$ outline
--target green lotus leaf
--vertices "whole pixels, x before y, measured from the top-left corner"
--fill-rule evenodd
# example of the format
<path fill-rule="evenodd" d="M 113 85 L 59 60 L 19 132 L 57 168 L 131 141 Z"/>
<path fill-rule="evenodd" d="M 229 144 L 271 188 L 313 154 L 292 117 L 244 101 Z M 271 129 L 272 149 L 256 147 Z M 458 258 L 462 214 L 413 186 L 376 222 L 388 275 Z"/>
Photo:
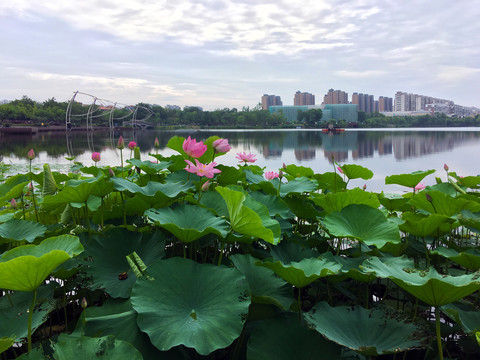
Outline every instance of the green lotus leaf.
<path fill-rule="evenodd" d="M 43 181 L 42 194 L 43 196 L 48 195 L 53 195 L 58 189 L 55 179 L 51 170 L 49 164 L 44 164 L 43 169 L 44 169 L 43 174 Z"/>
<path fill-rule="evenodd" d="M 378 195 L 378 198 L 380 202 L 385 208 L 391 212 L 396 211 L 406 211 L 412 208 L 408 205 L 409 198 L 402 196 L 404 195 L 398 194 L 384 194 L 383 192 Z"/>
<path fill-rule="evenodd" d="M 110 179 L 105 176 L 104 176 L 99 179 L 99 181 L 95 184 L 97 184 L 92 190 L 91 194 L 95 196 L 100 198 L 104 197 L 108 195 L 114 190 L 114 186 L 113 182 L 109 180 Z"/>
<path fill-rule="evenodd" d="M 383 212 L 379 210 L 366 205 L 361 205 L 353 204 L 344 208 L 339 212 L 332 213 L 326 216 L 324 222 L 325 227 L 331 235 L 338 237 L 345 237 L 359 240 L 367 245 L 374 245 L 379 249 L 389 242 L 394 243 L 399 243 L 401 239 L 397 225 L 387 220 Z"/>
<path fill-rule="evenodd" d="M 400 230 L 406 233 L 421 237 L 426 237 L 432 235 L 438 235 L 440 225 L 447 223 L 454 222 L 450 217 L 443 215 L 436 214 L 424 215 L 417 213 L 409 212 L 405 212 L 402 214 L 402 218 L 405 222 L 399 226 Z"/>
<path fill-rule="evenodd" d="M 459 197 L 454 198 L 444 193 L 437 191 L 430 191 L 426 192 L 418 193 L 410 199 L 409 204 L 419 209 L 425 210 L 433 214 L 452 216 L 461 212 L 461 210 L 469 210 L 473 212 L 477 212 L 480 211 L 480 204 L 479 202 Z M 427 194 L 429 197 L 427 200 Z"/>
<path fill-rule="evenodd" d="M 375 274 L 370 272 L 364 272 L 360 267 L 367 258 L 365 255 L 355 258 L 333 255 L 328 252 L 323 254 L 322 253 L 322 257 L 339 264 L 342 266 L 339 274 L 331 276 L 328 279 L 329 282 L 336 283 L 343 281 L 350 278 L 360 282 L 371 282 L 377 278 Z"/>
<path fill-rule="evenodd" d="M 98 182 L 101 181 L 101 178 L 92 178 L 92 179 L 80 181 L 75 180 L 71 180 L 68 182 L 68 186 L 66 186 L 60 191 L 59 191 L 54 195 L 47 195 L 43 198 L 42 209 L 46 211 L 56 210 L 59 206 L 64 206 L 71 203 L 79 203 L 83 204 L 87 201 L 94 190 L 94 188 L 98 186 Z"/>
<path fill-rule="evenodd" d="M 418 185 L 420 181 L 430 174 L 434 173 L 436 170 L 429 170 L 425 171 L 416 171 L 409 174 L 404 174 L 387 176 L 385 180 L 385 184 L 395 184 L 408 187 L 408 188 L 413 188 Z"/>
<path fill-rule="evenodd" d="M 286 177 L 290 180 L 294 178 L 301 177 L 305 177 L 310 178 L 314 176 L 314 172 L 311 168 L 302 166 L 300 166 L 293 164 L 289 164 L 283 169 L 284 173 L 290 175 L 290 177 Z"/>
<path fill-rule="evenodd" d="M 215 167 L 221 171 L 221 173 L 217 174 L 216 179 L 220 186 L 226 186 L 230 185 L 235 184 L 240 181 L 242 182 L 245 180 L 245 176 L 244 172 L 237 168 L 231 166 L 227 166 L 219 164 Z"/>
<path fill-rule="evenodd" d="M 298 218 L 303 219 L 310 220 L 313 222 L 317 221 L 317 217 L 321 215 L 321 214 L 318 210 L 314 205 L 315 205 L 309 196 L 300 194 L 292 194 L 282 199 L 286 203 L 289 208 Z"/>
<path fill-rule="evenodd" d="M 0 214 L 0 224 L 3 223 L 4 223 L 12 219 L 13 219 L 15 214 L 12 212 L 5 212 L 7 213 Z"/>
<path fill-rule="evenodd" d="M 99 288 L 104 289 L 111 297 L 115 298 L 119 297 L 126 298 L 130 296 L 131 289 L 136 280 L 136 276 L 132 271 L 126 259 L 127 255 L 136 252 L 147 266 L 163 257 L 165 252 L 165 240 L 160 232 L 148 233 L 142 233 L 131 231 L 121 228 L 113 228 L 107 232 L 89 237 L 84 233 L 82 237 L 82 242 L 84 246 L 86 255 L 92 258 L 93 261 L 85 262 L 88 266 L 85 271 L 92 279 L 92 288 L 95 289 Z"/>
<path fill-rule="evenodd" d="M 292 241 L 284 241 L 279 244 L 271 249 L 270 253 L 272 257 L 275 261 L 279 261 L 284 264 L 288 264 L 292 262 L 299 262 L 304 259 L 309 258 L 316 258 L 321 255 L 315 250 L 309 247 L 296 243 Z"/>
<path fill-rule="evenodd" d="M 222 217 L 228 218 L 229 216 L 227 207 L 225 202 L 222 197 L 218 192 L 214 191 L 206 191 L 201 197 L 199 201 L 200 205 L 204 206 L 214 212 L 217 216 Z"/>
<path fill-rule="evenodd" d="M 271 217 L 268 208 L 262 203 L 255 200 L 248 194 L 245 197 L 244 206 L 254 211 L 261 219 L 263 227 L 272 231 L 274 238 L 274 244 L 278 244 L 281 239 L 281 230 L 279 222 Z"/>
<path fill-rule="evenodd" d="M 366 271 L 374 271 L 378 277 L 389 278 L 400 287 L 411 294 L 429 305 L 437 307 L 448 304 L 463 298 L 480 289 L 480 281 L 478 273 L 456 276 L 441 275 L 435 269 L 431 268 L 427 271 L 404 267 L 402 263 L 393 261 L 388 264 L 383 263 L 379 258 L 375 257 L 364 262 L 362 266 Z"/>
<path fill-rule="evenodd" d="M 247 347 L 247 360 L 263 360 L 267 359 L 284 360 L 341 359 L 341 347 L 327 340 L 319 334 L 305 326 L 305 323 L 300 321 L 297 314 L 287 313 L 283 316 L 257 322 L 252 331 Z"/>
<path fill-rule="evenodd" d="M 432 249 L 431 253 L 440 255 L 470 270 L 476 271 L 480 269 L 480 251 L 476 249 L 468 249 L 460 253 L 453 249 L 442 247 L 438 247 L 433 250 Z"/>
<path fill-rule="evenodd" d="M 242 316 L 247 313 L 250 301 L 244 297 L 248 290 L 243 276 L 235 269 L 207 264 L 199 264 L 187 259 L 177 258 L 171 258 L 152 264 L 147 270 L 156 280 L 148 280 L 143 277 L 137 280 L 133 288 L 131 299 L 132 305 L 138 314 L 137 322 L 141 330 L 147 333 L 152 343 L 159 349 L 164 351 L 181 344 L 193 348 L 201 355 L 206 355 L 216 350 L 229 346 L 242 332 L 243 324 Z"/>
<path fill-rule="evenodd" d="M 183 242 L 187 243 L 192 242 L 208 234 L 215 234 L 220 237 L 224 238 L 227 236 L 229 228 L 225 219 L 217 217 L 207 209 L 192 205 L 182 204 L 173 209 L 171 208 L 152 209 L 145 211 L 144 215 L 157 225 L 165 229 L 171 233 L 177 238 Z"/>
<path fill-rule="evenodd" d="M 40 286 L 50 273 L 67 260 L 81 253 L 83 249 L 78 237 L 69 235 L 62 235 L 57 237 L 52 237 L 44 240 L 38 245 L 27 245 L 14 248 L 2 254 L 0 261 L 0 288 L 12 290 L 25 291 L 34 291 Z"/>
<path fill-rule="evenodd" d="M 33 292 L 16 292 L 10 295 L 10 299 L 5 296 L 0 297 L 0 337 L 6 336 L 12 338 L 16 342 L 20 342 L 27 338 L 29 310 L 33 299 Z M 49 284 L 45 286 L 42 286 L 38 289 L 35 310 L 32 315 L 32 333 L 39 327 L 48 320 L 48 314 L 57 308 L 53 297 L 55 286 L 54 284 Z"/>
<path fill-rule="evenodd" d="M 287 183 L 282 183 L 280 187 L 280 194 L 279 194 L 282 198 L 290 194 L 295 193 L 299 193 L 299 194 L 312 192 L 318 189 L 318 184 L 316 180 L 312 180 L 305 177 L 300 177 L 290 181 Z"/>
<path fill-rule="evenodd" d="M 115 339 L 114 336 L 108 336 L 96 338 L 86 337 L 83 336 L 79 338 L 72 335 L 68 336 L 63 336 L 59 337 L 59 341 L 53 345 L 54 353 L 53 357 L 57 360 L 86 359 L 101 359 L 124 360 L 142 360 L 142 355 L 135 347 L 126 341 Z"/>
<path fill-rule="evenodd" d="M 331 307 L 325 302 L 320 302 L 309 312 L 305 314 L 305 318 L 314 328 L 317 331 L 336 343 L 354 350 L 367 356 L 373 356 L 404 351 L 421 345 L 421 341 L 411 339 L 412 333 L 418 331 L 414 325 L 405 323 L 389 318 L 385 312 L 381 310 L 371 309 L 365 309 L 359 306 L 345 306 Z"/>
<path fill-rule="evenodd" d="M 373 208 L 377 208 L 380 207 L 380 203 L 376 195 L 358 188 L 356 188 L 344 192 L 323 194 L 312 194 L 312 199 L 315 204 L 323 208 L 327 213 L 331 213 L 336 211 L 340 211 L 347 206 L 353 204 L 362 204 L 367 205 Z"/>
<path fill-rule="evenodd" d="M 349 180 L 361 178 L 361 179 L 368 180 L 372 178 L 373 176 L 373 172 L 367 168 L 364 167 L 359 165 L 353 164 L 345 164 L 341 166 L 343 173 Z"/>
<path fill-rule="evenodd" d="M 245 174 L 246 180 L 252 190 L 256 190 L 259 188 L 265 193 L 273 195 L 277 195 L 278 188 L 280 180 L 278 178 L 271 180 L 266 180 L 263 175 L 254 173 L 248 169 L 242 169 Z M 259 186 L 253 186 L 257 184 Z"/>
<path fill-rule="evenodd" d="M 226 203 L 229 215 L 229 219 L 232 230 L 238 233 L 259 238 L 270 243 L 275 244 L 278 242 L 273 231 L 265 227 L 260 216 L 254 211 L 243 204 L 246 198 L 242 192 L 237 191 L 222 187 L 216 187 L 216 191 L 222 196 Z"/>
<path fill-rule="evenodd" d="M 8 337 L 1 337 L 0 340 L 0 354 L 9 349 L 15 342 L 16 341 L 12 338 Z"/>
<path fill-rule="evenodd" d="M 449 304 L 441 307 L 441 311 L 454 320 L 457 324 L 461 325 L 462 328 L 465 333 L 470 334 L 480 331 L 480 312 L 476 308 L 472 307 L 469 308 L 464 306 L 453 304 Z"/>
<path fill-rule="evenodd" d="M 254 191 L 249 194 L 250 197 L 256 201 L 261 203 L 267 207 L 268 211 L 271 216 L 279 216 L 285 219 L 291 219 L 294 215 L 288 207 L 284 200 L 276 196 L 268 194 L 264 194 L 258 191 Z"/>
<path fill-rule="evenodd" d="M 148 182 L 146 186 L 141 187 L 138 185 L 126 179 L 120 178 L 112 178 L 116 191 L 127 191 L 131 193 L 137 193 L 142 194 L 146 196 L 153 196 L 160 192 L 166 197 L 171 198 L 176 198 L 179 194 L 188 192 L 190 190 L 194 189 L 194 186 L 192 182 L 174 181 L 169 181 L 163 184 L 153 181 Z"/>
<path fill-rule="evenodd" d="M 19 198 L 23 192 L 24 187 L 28 184 L 30 179 L 27 175 L 22 174 L 18 174 L 7 178 L 4 183 L 0 184 L 0 203 L 4 201 L 9 201 L 13 198 Z"/>
<path fill-rule="evenodd" d="M 293 294 L 291 286 L 281 279 L 275 276 L 273 272 L 269 269 L 255 265 L 258 260 L 249 255 L 236 254 L 230 257 L 231 260 L 235 266 L 245 277 L 248 283 L 250 290 L 250 295 L 252 302 L 266 304 L 273 304 L 280 308 L 288 310 L 293 300 Z"/>
<path fill-rule="evenodd" d="M 461 224 L 475 230 L 479 233 L 480 233 L 480 213 L 472 213 L 471 211 L 467 210 L 461 210 L 458 219 Z"/>
<path fill-rule="evenodd" d="M 148 175 L 153 175 L 158 173 L 162 170 L 167 169 L 173 163 L 169 161 L 167 162 L 152 163 L 151 161 L 142 161 L 138 159 L 130 159 L 126 161 L 126 162 L 131 164 L 136 167 L 140 168 L 143 171 Z"/>
<path fill-rule="evenodd" d="M 346 183 L 338 173 L 332 172 L 327 172 L 322 174 L 315 174 L 315 178 L 319 184 L 319 188 L 331 192 L 340 192 L 346 189 Z"/>
<path fill-rule="evenodd" d="M 478 189 L 480 186 L 480 176 L 467 176 L 463 177 L 458 177 L 458 181 L 459 185 L 465 186 L 465 187 L 473 189 Z"/>
<path fill-rule="evenodd" d="M 292 285 L 298 288 L 303 288 L 319 278 L 338 274 L 341 268 L 341 265 L 324 258 L 306 258 L 298 262 L 292 262 L 285 264 L 280 261 L 266 261 L 262 262 L 260 261 L 256 262 L 256 265 L 266 267 L 273 270 L 276 274 Z"/>
<path fill-rule="evenodd" d="M 36 238 L 44 236 L 45 232 L 47 231 L 47 227 L 43 225 L 36 222 L 18 219 L 14 218 L 0 225 L 0 236 L 6 239 L 17 241 L 26 241 L 32 243 Z"/>

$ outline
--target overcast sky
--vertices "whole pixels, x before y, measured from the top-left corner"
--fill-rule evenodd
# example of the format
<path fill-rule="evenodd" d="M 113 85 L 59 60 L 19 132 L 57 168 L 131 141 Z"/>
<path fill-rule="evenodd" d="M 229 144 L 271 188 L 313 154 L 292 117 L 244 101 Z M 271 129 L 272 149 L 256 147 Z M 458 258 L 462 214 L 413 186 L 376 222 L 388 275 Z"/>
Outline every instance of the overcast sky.
<path fill-rule="evenodd" d="M 264 93 L 280 95 L 285 105 L 293 105 L 293 94 L 298 90 L 314 93 L 319 104 L 330 87 L 348 92 L 350 100 L 354 91 L 392 98 L 397 90 L 452 100 L 459 105 L 480 107 L 480 2 L 476 0 L 327 0 L 198 0 L 81 0 L 0 0 L 0 100 L 14 100 L 26 95 L 40 102 L 54 96 L 58 101 L 68 101 L 76 90 L 115 102 L 127 104 L 145 103 L 201 106 L 205 109 L 254 107 Z"/>

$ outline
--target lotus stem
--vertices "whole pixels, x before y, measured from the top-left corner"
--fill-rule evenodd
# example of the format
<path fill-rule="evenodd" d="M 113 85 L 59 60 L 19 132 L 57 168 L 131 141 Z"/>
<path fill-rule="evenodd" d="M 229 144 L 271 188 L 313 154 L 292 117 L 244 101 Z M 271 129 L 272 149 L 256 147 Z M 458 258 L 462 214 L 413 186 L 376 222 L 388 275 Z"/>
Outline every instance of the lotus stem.
<path fill-rule="evenodd" d="M 22 191 L 21 197 L 22 209 L 23 215 L 23 219 L 26 220 L 25 208 L 24 201 L 23 193 Z"/>
<path fill-rule="evenodd" d="M 33 297 L 29 312 L 28 323 L 28 331 L 27 335 L 28 343 L 28 352 L 30 352 L 32 347 L 32 341 L 31 337 L 32 333 L 32 321 L 33 313 L 36 301 L 37 293 L 37 289 L 35 289 L 33 293 Z"/>
<path fill-rule="evenodd" d="M 220 266 L 221 264 L 222 259 L 223 255 L 224 248 L 225 246 L 225 242 L 223 241 L 221 241 L 221 246 L 219 258 L 218 263 L 217 265 Z"/>
<path fill-rule="evenodd" d="M 439 359 L 442 360 L 444 359 L 443 355 L 442 344 L 441 336 L 440 319 L 438 306 L 436 307 L 435 308 L 435 313 L 436 327 L 437 347 L 438 347 Z"/>
<path fill-rule="evenodd" d="M 89 220 L 88 208 L 87 201 L 85 201 L 85 212 L 87 227 L 89 236 L 91 236 L 91 232 Z"/>

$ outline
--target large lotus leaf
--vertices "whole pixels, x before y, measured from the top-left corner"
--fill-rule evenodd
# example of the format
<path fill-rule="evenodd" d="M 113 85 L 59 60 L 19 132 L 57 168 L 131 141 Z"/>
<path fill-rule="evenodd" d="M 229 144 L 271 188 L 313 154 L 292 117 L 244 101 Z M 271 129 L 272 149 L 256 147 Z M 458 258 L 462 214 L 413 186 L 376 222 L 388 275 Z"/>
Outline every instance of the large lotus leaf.
<path fill-rule="evenodd" d="M 438 254 L 470 270 L 476 271 L 480 269 L 480 251 L 476 249 L 468 249 L 460 253 L 453 249 L 442 247 L 438 247 L 430 252 L 433 254 Z"/>
<path fill-rule="evenodd" d="M 299 194 L 312 192 L 318 189 L 318 184 L 316 180 L 312 180 L 305 177 L 300 177 L 290 181 L 287 183 L 282 183 L 280 187 L 280 197 L 284 197 L 289 194 L 294 193 L 299 193 Z"/>
<path fill-rule="evenodd" d="M 400 243 L 400 233 L 397 225 L 387 220 L 383 212 L 379 210 L 366 205 L 361 205 L 353 204 L 346 207 L 339 212 L 335 212 L 326 216 L 324 222 L 326 228 L 330 234 L 339 237 L 344 237 L 356 239 L 368 245 L 374 245 L 378 248 L 380 248 L 389 242 L 394 243 Z"/>
<path fill-rule="evenodd" d="M 424 302 L 432 306 L 440 306 L 448 304 L 463 298 L 480 289 L 480 282 L 479 275 L 476 273 L 466 275 L 454 276 L 441 275 L 435 269 L 431 268 L 427 271 L 404 267 L 402 263 L 398 263 L 391 261 L 388 265 L 384 263 L 378 258 L 374 257 L 364 262 L 362 267 L 367 271 L 374 271 L 379 277 L 392 279 L 391 280 L 403 289 Z"/>
<path fill-rule="evenodd" d="M 36 222 L 18 219 L 12 219 L 0 225 L 0 237 L 11 240 L 16 241 L 26 241 L 30 243 L 34 241 L 36 238 L 44 236 L 45 232 L 47 231 L 47 227 L 43 225 Z"/>
<path fill-rule="evenodd" d="M 172 162 L 168 161 L 169 162 L 152 163 L 151 161 L 142 161 L 138 159 L 130 159 L 126 161 L 134 166 L 139 168 L 143 171 L 148 175 L 153 175 L 159 173 L 160 170 L 163 170 L 168 168 L 168 166 L 172 165 Z"/>
<path fill-rule="evenodd" d="M 0 259 L 0 288 L 12 290 L 25 291 L 33 291 L 39 287 L 50 273 L 67 260 L 81 253 L 83 249 L 78 237 L 69 235 L 62 235 L 43 240 L 39 245 L 27 245 L 14 248 L 4 253 Z"/>
<path fill-rule="evenodd" d="M 313 201 L 311 200 L 310 196 L 299 194 L 291 194 L 283 199 L 289 208 L 298 218 L 303 219 L 310 220 L 315 223 L 317 217 L 321 215 L 321 214 L 314 205 Z"/>
<path fill-rule="evenodd" d="M 462 210 L 469 210 L 475 212 L 480 211 L 480 203 L 472 200 L 458 197 L 454 198 L 444 193 L 437 191 L 430 191 L 417 194 L 409 201 L 409 204 L 419 209 L 422 209 L 434 214 L 434 213 L 442 215 L 451 216 L 458 214 Z"/>
<path fill-rule="evenodd" d="M 323 194 L 312 194 L 312 199 L 315 204 L 323 208 L 327 213 L 331 213 L 336 211 L 340 211 L 347 206 L 353 204 L 362 204 L 367 205 L 373 208 L 377 208 L 380 207 L 380 203 L 376 195 L 358 188 L 357 188 L 343 192 Z"/>
<path fill-rule="evenodd" d="M 373 309 L 368 310 L 358 306 L 353 307 L 347 306 L 330 307 L 326 302 L 320 302 L 309 312 L 304 315 L 306 319 L 317 331 L 336 343 L 347 347 L 368 356 L 375 356 L 383 354 L 400 352 L 421 345 L 421 341 L 412 339 L 412 333 L 416 332 L 417 328 L 413 325 L 404 323 L 388 317 L 385 311 Z"/>
<path fill-rule="evenodd" d="M 276 196 L 268 194 L 264 194 L 258 191 L 254 191 L 249 194 L 250 197 L 266 206 L 270 215 L 273 216 L 279 216 L 285 219 L 291 219 L 294 215 L 288 207 L 284 200 Z"/>
<path fill-rule="evenodd" d="M 362 263 L 368 258 L 366 256 L 362 256 L 354 258 L 334 255 L 328 252 L 321 255 L 323 257 L 342 266 L 339 275 L 330 276 L 328 279 L 329 282 L 336 283 L 343 281 L 346 279 L 350 278 L 360 282 L 371 282 L 377 278 L 375 274 L 373 273 L 364 272 L 361 268 Z"/>
<path fill-rule="evenodd" d="M 405 222 L 399 226 L 400 230 L 406 233 L 421 237 L 424 237 L 438 234 L 440 225 L 448 222 L 452 222 L 452 219 L 448 216 L 436 214 L 424 215 L 417 213 L 409 212 L 405 212 L 402 214 L 402 218 Z"/>
<path fill-rule="evenodd" d="M 314 281 L 322 277 L 338 274 L 341 268 L 341 265 L 324 258 L 307 258 L 297 262 L 292 262 L 285 264 L 280 261 L 263 261 L 265 262 L 258 261 L 255 265 L 263 266 L 271 269 L 279 276 L 292 285 L 298 288 L 302 288 L 308 285 Z"/>
<path fill-rule="evenodd" d="M 97 183 L 97 184 L 92 190 L 92 195 L 94 195 L 100 198 L 104 197 L 110 194 L 114 189 L 114 185 L 112 181 L 105 176 L 102 176 Z"/>
<path fill-rule="evenodd" d="M 360 179 L 368 180 L 372 178 L 374 173 L 370 170 L 362 166 L 354 164 L 345 164 L 341 166 L 341 167 L 345 176 L 350 180 L 355 179 L 362 178 Z"/>
<path fill-rule="evenodd" d="M 192 242 L 208 234 L 215 234 L 224 239 L 228 233 L 229 227 L 225 219 L 216 216 L 207 209 L 192 205 L 182 204 L 173 209 L 171 208 L 152 209 L 145 211 L 145 215 L 157 225 L 165 229 L 171 233 L 177 238 L 183 242 L 187 243 Z"/>
<path fill-rule="evenodd" d="M 429 170 L 425 171 L 416 171 L 409 174 L 404 174 L 387 176 L 385 180 L 385 184 L 397 184 L 403 186 L 410 187 L 408 188 L 413 188 L 422 180 L 427 176 L 435 172 L 435 170 Z"/>
<path fill-rule="evenodd" d="M 323 360 L 340 359 L 341 347 L 327 340 L 316 332 L 308 328 L 299 318 L 297 314 L 287 313 L 283 316 L 256 322 L 252 324 L 253 328 L 251 334 L 247 347 L 247 360 L 264 360 L 268 359 L 283 360 L 309 360 L 314 359 Z"/>
<path fill-rule="evenodd" d="M 346 187 L 346 183 L 338 173 L 332 172 L 328 172 L 321 174 L 315 174 L 315 178 L 317 181 L 321 189 L 332 192 L 338 192 L 343 191 Z"/>
<path fill-rule="evenodd" d="M 43 165 L 43 170 L 44 168 L 43 175 L 43 176 L 42 196 L 49 195 L 53 195 L 58 189 L 55 179 L 48 163 Z"/>
<path fill-rule="evenodd" d="M 273 304 L 281 308 L 288 310 L 293 300 L 293 294 L 291 286 L 289 285 L 283 280 L 275 276 L 273 272 L 269 269 L 255 265 L 256 259 L 249 255 L 236 254 L 230 257 L 231 260 L 235 266 L 245 277 L 249 285 L 252 302 L 266 304 Z"/>
<path fill-rule="evenodd" d="M 204 206 L 214 212 L 218 216 L 228 218 L 229 214 L 228 215 L 228 210 L 225 202 L 222 197 L 218 192 L 212 191 L 208 191 L 203 193 L 199 201 L 200 205 Z"/>
<path fill-rule="evenodd" d="M 33 292 L 17 292 L 9 295 L 10 299 L 6 296 L 0 297 L 0 337 L 8 337 L 13 338 L 15 342 L 20 342 L 27 338 L 29 310 L 33 297 Z M 53 296 L 55 286 L 49 284 L 38 289 L 35 311 L 32 316 L 32 333 L 48 319 L 48 314 L 56 308 Z"/>
<path fill-rule="evenodd" d="M 408 205 L 409 198 L 405 197 L 400 194 L 384 194 L 383 192 L 378 195 L 378 198 L 381 204 L 382 205 L 391 212 L 396 211 L 405 211 L 411 209 Z"/>
<path fill-rule="evenodd" d="M 4 183 L 0 184 L 0 203 L 4 201 L 9 201 L 13 198 L 19 198 L 21 195 L 25 186 L 30 180 L 28 176 L 23 174 L 20 174 L 9 177 Z"/>
<path fill-rule="evenodd" d="M 168 206 L 175 202 L 175 199 L 167 197 L 161 192 L 157 192 L 154 196 L 147 196 L 141 193 L 137 193 L 132 197 L 127 199 L 125 203 L 125 211 L 127 215 L 143 216 L 145 211 L 151 208 L 160 208 Z"/>
<path fill-rule="evenodd" d="M 243 182 L 245 180 L 245 176 L 244 172 L 237 168 L 230 166 L 220 165 L 220 164 L 215 167 L 221 171 L 221 173 L 217 174 L 216 179 L 220 186 L 226 186 L 230 185 L 235 184 L 239 181 Z"/>
<path fill-rule="evenodd" d="M 284 264 L 288 264 L 292 262 L 299 262 L 306 258 L 315 258 L 321 255 L 315 250 L 307 246 L 303 246 L 299 244 L 292 241 L 284 241 L 279 244 L 271 249 L 270 253 L 272 257 L 275 261 L 279 261 Z"/>
<path fill-rule="evenodd" d="M 138 314 L 137 322 L 141 330 L 148 334 L 152 343 L 160 350 L 164 351 L 181 344 L 193 348 L 201 355 L 207 355 L 215 350 L 227 347 L 242 333 L 243 323 L 242 317 L 247 313 L 250 301 L 244 297 L 247 292 L 247 285 L 243 277 L 236 269 L 206 264 L 199 264 L 190 260 L 179 258 L 172 258 L 154 263 L 146 270 L 156 280 L 149 280 L 144 277 L 138 279 L 133 289 L 131 299 L 132 305 Z"/>
<path fill-rule="evenodd" d="M 176 198 L 179 194 L 188 192 L 190 190 L 195 188 L 192 182 L 188 182 L 186 183 L 177 179 L 178 180 L 172 180 L 162 184 L 154 181 L 148 182 L 146 186 L 141 187 L 134 183 L 126 179 L 120 178 L 112 178 L 116 191 L 127 191 L 131 193 L 138 193 L 142 194 L 146 196 L 154 196 L 157 192 L 161 192 L 164 195 L 169 198 Z"/>
<path fill-rule="evenodd" d="M 68 181 L 68 185 L 54 195 L 46 195 L 43 200 L 42 209 L 48 212 L 49 211 L 54 210 L 63 205 L 74 203 L 83 203 L 87 202 L 87 201 L 94 190 L 94 188 L 98 186 L 98 182 L 102 179 L 93 178 L 95 179 L 84 180 L 80 182 L 76 181 L 72 183 L 73 180 Z"/>
<path fill-rule="evenodd" d="M 11 347 L 15 342 L 16 341 L 12 338 L 8 337 L 1 337 L 0 340 L 0 354 L 2 353 Z"/>
<path fill-rule="evenodd" d="M 454 320 L 457 324 L 461 325 L 464 332 L 469 334 L 474 333 L 480 331 L 480 312 L 476 308 L 472 307 L 468 308 L 460 305 L 449 304 L 441 307 L 442 312 L 444 313 Z"/>
<path fill-rule="evenodd" d="M 286 174 L 290 175 L 289 180 L 294 178 L 301 177 L 305 177 L 309 178 L 314 176 L 314 172 L 311 168 L 302 166 L 300 166 L 293 164 L 288 164 L 283 170 Z"/>
<path fill-rule="evenodd" d="M 480 233 L 480 213 L 472 213 L 471 211 L 467 210 L 461 210 L 460 214 L 458 217 L 459 222 L 463 225 L 475 230 Z"/>
<path fill-rule="evenodd" d="M 126 298 L 130 296 L 131 289 L 136 280 L 136 276 L 131 269 L 125 257 L 135 251 L 138 255 L 147 266 L 163 257 L 165 252 L 165 240 L 160 232 L 148 233 L 142 233 L 131 231 L 121 228 L 115 228 L 103 234 L 94 235 L 90 239 L 84 232 L 82 242 L 85 248 L 85 254 L 91 257 L 93 261 L 87 261 L 87 266 L 86 273 L 92 277 L 92 288 L 95 289 L 99 288 L 104 289 L 111 297 L 115 298 L 119 297 Z"/>
<path fill-rule="evenodd" d="M 275 239 L 274 233 L 272 230 L 265 227 L 260 216 L 254 211 L 243 204 L 246 198 L 242 192 L 237 191 L 222 187 L 217 187 L 216 190 L 222 196 L 226 203 L 229 215 L 230 224 L 232 229 L 233 230 L 238 233 L 259 238 L 270 243 L 275 244 L 278 240 Z"/>
<path fill-rule="evenodd" d="M 458 184 L 472 189 L 478 189 L 480 185 L 480 176 L 466 176 L 464 177 L 458 177 Z"/>
<path fill-rule="evenodd" d="M 256 174 L 252 172 L 252 171 L 248 169 L 244 169 L 246 180 L 252 190 L 257 190 L 259 187 L 263 192 L 274 195 L 277 195 L 278 191 L 278 188 L 280 181 L 278 178 L 271 180 L 266 180 L 265 177 L 260 174 Z M 255 184 L 256 186 L 252 186 Z"/>
<path fill-rule="evenodd" d="M 53 356 L 55 360 L 88 359 L 101 359 L 124 360 L 140 360 L 143 358 L 140 352 L 132 345 L 126 341 L 115 339 L 115 336 L 108 336 L 96 338 L 86 337 L 83 336 L 79 338 L 72 335 L 68 336 L 61 336 L 58 342 L 53 345 L 54 352 Z"/>
<path fill-rule="evenodd" d="M 274 244 L 278 244 L 281 239 L 281 230 L 279 222 L 275 219 L 271 218 L 268 208 L 262 203 L 255 200 L 249 195 L 247 194 L 244 201 L 243 205 L 252 210 L 261 218 L 262 224 L 265 228 L 271 230 L 273 234 L 274 238 Z"/>
<path fill-rule="evenodd" d="M 5 210 L 4 209 L 4 213 L 0 213 L 0 224 L 8 221 L 12 219 L 13 219 L 15 214 L 12 212 L 5 212 Z M 8 209 L 7 211 L 9 211 Z"/>

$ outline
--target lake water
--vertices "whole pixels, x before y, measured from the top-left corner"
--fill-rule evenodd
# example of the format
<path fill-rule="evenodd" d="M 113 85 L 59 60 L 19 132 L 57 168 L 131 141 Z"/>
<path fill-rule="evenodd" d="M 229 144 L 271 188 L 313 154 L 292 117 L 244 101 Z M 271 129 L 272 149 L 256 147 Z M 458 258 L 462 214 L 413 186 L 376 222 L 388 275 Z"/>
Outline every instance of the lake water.
<path fill-rule="evenodd" d="M 42 133 L 29 136 L 10 135 L 0 137 L 0 162 L 12 165 L 10 172 L 25 171 L 28 163 L 26 155 L 30 148 L 34 148 L 37 154 L 33 163 L 38 168 L 45 163 L 49 163 L 53 169 L 67 171 L 72 163 L 65 158 L 74 155 L 76 160 L 88 166 L 93 165 L 91 154 L 94 150 L 101 153 L 100 165 L 120 165 L 120 153 L 115 146 L 119 136 L 123 135 L 126 145 L 130 141 L 136 141 L 142 152 L 142 160 L 154 159 L 147 154 L 156 152 L 153 145 L 156 136 L 160 142 L 159 153 L 167 156 L 176 153 L 166 147 L 168 140 L 175 135 L 186 137 L 190 135 L 198 140 L 203 140 L 214 135 L 227 138 L 233 149 L 227 154 L 216 159 L 217 164 L 236 165 L 235 153 L 244 151 L 256 154 L 257 164 L 269 170 L 277 170 L 284 164 L 295 164 L 312 168 L 316 172 L 325 172 L 333 170 L 332 158 L 340 164 L 357 164 L 368 168 L 374 172 L 374 177 L 367 181 L 359 179 L 350 181 L 349 188 L 366 184 L 370 191 L 400 192 L 407 189 L 393 185 L 385 185 L 384 180 L 387 175 L 407 173 L 419 170 L 435 169 L 436 173 L 429 176 L 424 180 L 426 185 L 435 183 L 435 175 L 445 179 L 444 163 L 449 165 L 450 171 L 454 171 L 463 176 L 480 174 L 480 128 L 450 128 L 430 129 L 348 129 L 342 133 L 323 133 L 317 130 L 300 129 L 296 130 L 188 130 L 166 131 L 117 131 L 71 132 L 67 134 L 62 132 Z M 124 158 L 130 158 L 130 152 L 127 148 L 124 152 Z"/>

